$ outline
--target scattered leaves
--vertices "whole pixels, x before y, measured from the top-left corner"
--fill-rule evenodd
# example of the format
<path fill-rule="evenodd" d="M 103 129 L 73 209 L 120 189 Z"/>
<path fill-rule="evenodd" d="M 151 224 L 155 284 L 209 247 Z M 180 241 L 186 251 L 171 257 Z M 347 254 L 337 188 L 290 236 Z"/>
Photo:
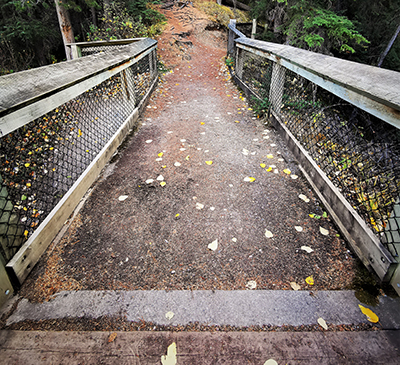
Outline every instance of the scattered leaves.
<path fill-rule="evenodd" d="M 177 352 L 176 348 L 176 344 L 174 341 L 172 344 L 168 346 L 167 353 L 167 355 L 165 355 L 161 356 L 161 361 L 162 365 L 176 365 L 177 361 L 177 357 L 176 356 Z"/>
<path fill-rule="evenodd" d="M 252 289 L 256 289 L 257 285 L 256 281 L 255 281 L 251 280 L 253 281 L 248 281 L 246 285 L 246 288 L 252 290 Z"/>
<path fill-rule="evenodd" d="M 301 289 L 300 285 L 299 285 L 295 282 L 290 282 L 290 285 L 293 290 L 297 291 Z"/>
<path fill-rule="evenodd" d="M 328 326 L 326 322 L 323 318 L 319 317 L 317 321 L 318 323 L 324 330 L 328 330 Z"/>
<path fill-rule="evenodd" d="M 208 245 L 208 249 L 213 251 L 217 250 L 218 246 L 218 239 L 216 239 L 216 240 L 212 242 Z"/>
<path fill-rule="evenodd" d="M 310 199 L 306 196 L 304 194 L 300 194 L 299 197 L 301 199 L 307 203 L 310 202 Z"/>
<path fill-rule="evenodd" d="M 116 338 L 117 337 L 117 333 L 115 332 L 114 332 L 110 334 L 108 338 L 108 343 L 109 343 L 113 342 Z"/>
<path fill-rule="evenodd" d="M 306 283 L 310 285 L 314 285 L 314 280 L 313 276 L 310 276 L 305 279 Z"/>
<path fill-rule="evenodd" d="M 268 230 L 266 230 L 265 233 L 265 237 L 270 238 L 274 237 L 273 236 L 272 232 Z"/>
<path fill-rule="evenodd" d="M 204 205 L 200 203 L 197 202 L 196 205 L 196 209 L 200 210 L 204 208 Z"/>
<path fill-rule="evenodd" d="M 329 235 L 329 231 L 326 229 L 322 227 L 320 227 L 320 233 L 323 235 L 327 236 Z"/>
<path fill-rule="evenodd" d="M 363 314 L 367 316 L 367 320 L 370 322 L 375 323 L 379 322 L 379 318 L 373 311 L 368 308 L 364 307 L 361 305 L 359 305 L 359 307 L 361 310 Z"/>

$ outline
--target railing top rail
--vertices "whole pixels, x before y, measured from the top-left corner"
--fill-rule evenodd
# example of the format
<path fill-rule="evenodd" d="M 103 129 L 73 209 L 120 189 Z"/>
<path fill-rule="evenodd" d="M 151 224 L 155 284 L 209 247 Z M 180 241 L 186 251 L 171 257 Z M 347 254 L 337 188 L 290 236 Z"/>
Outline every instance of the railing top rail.
<path fill-rule="evenodd" d="M 86 42 L 68 43 L 65 45 L 69 46 L 73 46 L 75 45 L 80 47 L 81 48 L 91 47 L 96 46 L 105 46 L 109 45 L 113 46 L 118 45 L 126 45 L 146 39 L 147 38 L 129 38 L 127 39 L 108 40 L 100 41 L 90 41 Z"/>
<path fill-rule="evenodd" d="M 232 22 L 232 19 L 228 26 L 228 28 L 234 32 L 238 37 L 242 38 L 246 38 L 246 36 L 236 28 L 236 22 Z"/>
<path fill-rule="evenodd" d="M 92 55 L 83 58 L 37 68 L 7 75 L 0 77 L 0 118 L 8 114 L 24 107 L 34 102 L 45 98 L 55 93 L 105 71 L 118 67 L 143 53 L 157 44 L 156 40 L 146 38 L 110 53 L 104 53 Z"/>
<path fill-rule="evenodd" d="M 265 55 L 274 55 L 278 64 L 281 59 L 325 79 L 380 103 L 389 108 L 388 112 L 395 115 L 400 121 L 400 72 L 393 71 L 337 58 L 285 45 L 255 40 L 245 37 L 235 39 L 236 43 L 253 49 Z M 235 31 L 233 27 L 229 29 Z"/>

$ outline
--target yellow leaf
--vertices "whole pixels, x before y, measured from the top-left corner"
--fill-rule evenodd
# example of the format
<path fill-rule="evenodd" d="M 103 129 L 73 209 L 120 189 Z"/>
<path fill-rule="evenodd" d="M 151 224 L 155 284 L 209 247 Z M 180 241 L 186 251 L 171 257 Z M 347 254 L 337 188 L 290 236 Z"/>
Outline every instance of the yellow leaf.
<path fill-rule="evenodd" d="M 79 128 L 78 133 L 78 137 L 81 137 L 82 136 L 82 132 Z"/>
<path fill-rule="evenodd" d="M 165 180 L 164 182 L 163 180 L 161 183 L 160 181 L 160 186 L 164 187 L 166 184 Z"/>
<path fill-rule="evenodd" d="M 305 279 L 306 283 L 310 285 L 314 285 L 314 281 L 313 276 L 310 276 Z"/>
<path fill-rule="evenodd" d="M 168 166 L 164 165 L 163 164 L 162 168 L 166 168 Z"/>
<path fill-rule="evenodd" d="M 190 156 L 189 154 L 188 156 L 186 156 L 185 160 L 189 160 Z"/>
<path fill-rule="evenodd" d="M 267 156 L 268 159 L 272 159 L 273 157 L 274 156 L 270 154 L 268 155 Z"/>
<path fill-rule="evenodd" d="M 261 168 L 265 168 L 267 166 L 263 163 L 261 163 L 260 166 Z"/>
<path fill-rule="evenodd" d="M 114 341 L 117 336 L 117 333 L 115 332 L 113 333 L 111 333 L 108 339 L 108 343 L 110 343 Z"/>
<path fill-rule="evenodd" d="M 268 167 L 270 168 L 266 169 L 267 172 L 271 172 L 272 171 L 272 167 Z"/>
<path fill-rule="evenodd" d="M 202 122 L 199 124 L 203 125 L 206 123 Z"/>
<path fill-rule="evenodd" d="M 27 237 L 29 233 L 26 229 L 24 232 L 24 236 Z"/>
<path fill-rule="evenodd" d="M 26 185 L 27 187 L 31 187 L 31 183 L 27 183 Z"/>
<path fill-rule="evenodd" d="M 212 165 L 213 163 L 213 161 L 206 161 L 204 162 L 208 165 Z"/>
<path fill-rule="evenodd" d="M 288 169 L 284 169 L 283 172 L 289 175 L 291 174 L 291 171 Z"/>
<path fill-rule="evenodd" d="M 235 123 L 240 123 L 240 121 L 235 121 Z"/>
<path fill-rule="evenodd" d="M 25 167 L 29 167 L 30 165 L 30 163 L 25 163 Z"/>
<path fill-rule="evenodd" d="M 162 157 L 164 153 L 163 152 L 159 152 L 161 153 L 158 153 L 158 157 Z"/>
<path fill-rule="evenodd" d="M 379 322 L 379 318 L 373 311 L 368 308 L 364 307 L 361 305 L 359 305 L 359 307 L 361 310 L 363 314 L 367 316 L 367 320 L 373 323 L 375 323 Z"/>
<path fill-rule="evenodd" d="M 175 216 L 176 218 L 180 216 L 180 214 L 178 212 Z"/>
<path fill-rule="evenodd" d="M 256 179 L 253 177 L 245 177 L 243 181 L 248 182 L 254 182 Z"/>

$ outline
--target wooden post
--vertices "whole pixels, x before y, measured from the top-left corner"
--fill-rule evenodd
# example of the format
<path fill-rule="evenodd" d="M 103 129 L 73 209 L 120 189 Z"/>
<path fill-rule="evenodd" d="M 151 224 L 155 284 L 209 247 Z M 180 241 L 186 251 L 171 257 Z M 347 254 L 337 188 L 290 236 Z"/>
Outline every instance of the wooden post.
<path fill-rule="evenodd" d="M 235 41 L 234 43 L 235 33 L 230 29 L 229 28 L 228 41 L 228 55 L 233 56 L 235 53 Z M 236 28 L 236 19 L 231 19 L 230 21 L 230 25 L 231 27 Z"/>
<path fill-rule="evenodd" d="M 271 81 L 269 98 L 271 105 L 272 109 L 275 113 L 279 114 L 282 106 L 282 98 L 284 90 L 285 72 L 286 69 L 279 64 L 274 62 L 272 73 Z"/>
<path fill-rule="evenodd" d="M 255 35 L 257 31 L 257 20 L 255 19 L 253 19 L 252 24 L 251 38 L 254 39 L 255 39 Z"/>
<path fill-rule="evenodd" d="M 66 45 L 69 43 L 75 43 L 74 35 L 69 15 L 67 8 L 62 5 L 62 1 L 58 0 L 55 0 L 56 11 L 58 17 L 59 25 L 65 49 L 66 55 L 67 60 L 71 60 L 72 58 L 71 48 Z"/>
<path fill-rule="evenodd" d="M 242 79 L 243 73 L 243 59 L 244 53 L 243 49 L 239 48 L 237 48 L 236 56 L 236 60 L 235 64 L 236 66 L 235 70 L 236 76 L 240 79 Z"/>

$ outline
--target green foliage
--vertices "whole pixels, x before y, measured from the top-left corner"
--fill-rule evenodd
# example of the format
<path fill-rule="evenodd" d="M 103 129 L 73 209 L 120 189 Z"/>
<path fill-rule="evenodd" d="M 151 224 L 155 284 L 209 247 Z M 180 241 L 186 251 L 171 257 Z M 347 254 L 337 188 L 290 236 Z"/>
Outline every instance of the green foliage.
<path fill-rule="evenodd" d="M 226 27 L 229 25 L 230 19 L 236 19 L 238 23 L 243 23 L 251 21 L 246 13 L 237 9 L 235 13 L 231 8 L 224 6 L 216 4 L 218 3 L 207 1 L 203 2 L 196 2 L 195 5 L 201 10 L 205 13 L 214 21 Z"/>

